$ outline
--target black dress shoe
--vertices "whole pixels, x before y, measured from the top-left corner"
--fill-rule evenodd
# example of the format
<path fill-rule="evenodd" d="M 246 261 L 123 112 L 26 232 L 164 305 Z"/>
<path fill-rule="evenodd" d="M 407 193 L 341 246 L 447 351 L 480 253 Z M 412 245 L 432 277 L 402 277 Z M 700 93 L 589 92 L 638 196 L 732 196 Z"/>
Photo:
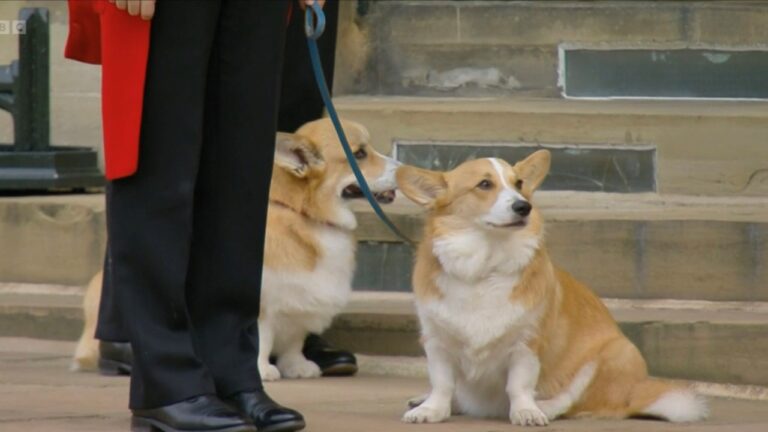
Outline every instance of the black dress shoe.
<path fill-rule="evenodd" d="M 163 407 L 151 409 L 133 409 L 131 431 L 150 431 L 159 430 L 165 432 L 190 432 L 194 431 L 227 432 L 256 432 L 257 430 L 250 422 L 242 417 L 239 412 L 223 402 L 215 396 L 205 395 L 191 398 L 187 400 Z"/>
<path fill-rule="evenodd" d="M 303 353 L 306 358 L 319 366 L 322 372 L 323 376 L 345 376 L 354 375 L 358 369 L 355 356 L 350 352 L 331 347 L 326 341 L 319 336 L 314 334 L 309 334 L 305 340 L 303 349 Z"/>
<path fill-rule="evenodd" d="M 262 390 L 237 393 L 226 401 L 235 407 L 245 416 L 251 420 L 259 432 L 294 432 L 305 428 L 305 421 L 302 415 L 296 411 L 282 406 L 274 401 Z"/>
<path fill-rule="evenodd" d="M 132 371 L 133 356 L 131 344 L 127 342 L 109 342 L 101 341 L 99 344 L 99 356 L 98 365 L 100 373 L 103 375 L 115 376 L 120 375 L 130 375 Z"/>

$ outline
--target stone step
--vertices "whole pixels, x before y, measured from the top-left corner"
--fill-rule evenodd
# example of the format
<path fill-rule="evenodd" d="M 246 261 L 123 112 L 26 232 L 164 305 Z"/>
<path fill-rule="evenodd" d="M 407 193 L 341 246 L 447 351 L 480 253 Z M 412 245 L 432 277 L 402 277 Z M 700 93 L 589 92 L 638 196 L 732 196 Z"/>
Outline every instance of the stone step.
<path fill-rule="evenodd" d="M 625 298 L 663 298 L 709 300 L 768 301 L 768 198 L 661 196 L 653 194 L 614 194 L 559 192 L 539 192 L 533 202 L 541 207 L 546 223 L 546 243 L 555 263 L 585 282 L 602 296 Z M 355 286 L 360 289 L 409 291 L 413 255 L 410 247 L 398 241 L 363 203 L 357 203 L 361 244 Z M 386 208 L 393 221 L 411 238 L 420 239 L 423 221 L 422 210 L 402 198 Z"/>
<path fill-rule="evenodd" d="M 382 151 L 388 152 L 406 145 L 424 145 L 444 159 L 464 157 L 468 146 L 514 147 L 524 145 L 542 146 L 561 152 L 580 152 L 592 148 L 632 151 L 654 149 L 653 159 L 637 169 L 651 170 L 655 182 L 653 188 L 659 194 L 768 196 L 768 102 L 702 101 L 667 101 L 655 100 L 633 101 L 596 101 L 529 98 L 451 98 L 350 96 L 336 98 L 335 103 L 342 116 L 359 121 L 369 128 L 374 144 Z M 599 167 L 611 168 L 610 159 L 600 159 L 600 167 L 587 164 L 583 168 L 600 172 Z"/>
<path fill-rule="evenodd" d="M 764 336 L 768 330 L 768 303 L 752 302 L 657 301 L 605 299 L 606 303 L 625 333 L 643 352 L 652 374 L 665 377 L 731 384 L 768 385 L 768 342 Z M 355 292 L 346 310 L 337 317 L 326 336 L 333 343 L 364 355 L 418 357 L 424 355 L 418 341 L 419 328 L 410 293 Z M 1 284 L 0 289 L 0 337 L 27 337 L 43 339 L 76 340 L 82 328 L 81 290 L 76 288 Z M 420 374 L 420 366 L 411 363 L 412 368 L 398 374 Z"/>
<path fill-rule="evenodd" d="M 551 97 L 558 96 L 559 46 L 643 48 L 665 49 L 669 48 L 760 49 L 768 36 L 768 3 L 752 1 L 705 2 L 689 1 L 435 1 L 372 1 L 350 2 L 342 8 L 340 39 L 343 47 L 339 52 L 340 73 L 336 79 L 337 94 L 348 93 L 450 96 L 513 95 L 525 94 Z"/>
<path fill-rule="evenodd" d="M 768 301 L 768 199 L 756 197 L 716 197 L 660 196 L 653 194 L 615 194 L 564 192 L 540 192 L 535 199 L 547 221 L 547 245 L 556 263 L 576 275 L 603 296 L 625 298 L 662 298 L 745 301 Z M 101 267 L 105 240 L 103 195 L 95 194 L 39 197 L 0 197 L 0 282 L 18 282 L 40 284 L 84 285 Z M 355 289 L 409 291 L 413 257 L 409 246 L 399 242 L 376 218 L 364 202 L 354 204 L 359 221 L 357 236 L 360 242 Z M 417 240 L 421 237 L 423 211 L 400 196 L 387 210 L 394 221 L 410 237 Z"/>
<path fill-rule="evenodd" d="M 652 374 L 666 377 L 736 384 L 768 385 L 768 375 L 763 354 L 768 348 L 764 335 L 768 327 L 768 303 L 758 303 L 656 300 L 652 301 L 608 299 L 604 300 L 624 332 L 644 354 Z M 344 313 L 338 317 L 326 335 L 333 343 L 361 353 L 379 355 L 421 356 L 423 352 L 418 342 L 418 325 L 410 293 L 354 293 L 352 301 Z"/>

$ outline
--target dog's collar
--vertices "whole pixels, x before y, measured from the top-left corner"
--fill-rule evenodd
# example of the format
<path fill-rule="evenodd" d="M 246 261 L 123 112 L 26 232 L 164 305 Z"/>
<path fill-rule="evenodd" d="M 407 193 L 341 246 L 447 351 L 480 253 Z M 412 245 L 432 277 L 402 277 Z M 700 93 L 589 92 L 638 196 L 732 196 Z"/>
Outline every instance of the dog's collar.
<path fill-rule="evenodd" d="M 297 210 L 297 209 L 284 202 L 275 199 L 269 198 L 269 205 L 275 205 L 282 208 L 289 210 L 315 223 L 323 225 L 332 228 L 347 232 L 351 232 L 351 230 L 340 225 L 329 221 L 325 220 L 318 219 L 301 210 Z"/>

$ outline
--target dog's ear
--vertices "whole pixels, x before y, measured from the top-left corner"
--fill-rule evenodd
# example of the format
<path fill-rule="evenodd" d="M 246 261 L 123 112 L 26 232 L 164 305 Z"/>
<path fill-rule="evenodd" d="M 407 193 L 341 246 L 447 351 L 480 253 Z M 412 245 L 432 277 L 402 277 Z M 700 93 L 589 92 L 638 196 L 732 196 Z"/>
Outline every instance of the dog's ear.
<path fill-rule="evenodd" d="M 325 162 L 322 156 L 307 138 L 294 134 L 278 132 L 276 138 L 276 144 L 274 161 L 277 166 L 284 169 L 291 174 L 302 179 L 314 171 L 321 170 L 325 167 Z"/>
<path fill-rule="evenodd" d="M 533 193 L 541 184 L 544 180 L 549 171 L 551 163 L 551 153 L 547 150 L 539 150 L 529 156 L 525 159 L 515 164 L 513 168 L 517 176 L 518 180 L 522 180 L 522 189 L 524 193 L 529 194 Z"/>
<path fill-rule="evenodd" d="M 398 187 L 409 199 L 423 206 L 430 207 L 438 198 L 443 193 L 447 190 L 447 185 L 442 173 L 414 167 L 410 166 L 401 166 L 397 171 L 396 176 Z"/>

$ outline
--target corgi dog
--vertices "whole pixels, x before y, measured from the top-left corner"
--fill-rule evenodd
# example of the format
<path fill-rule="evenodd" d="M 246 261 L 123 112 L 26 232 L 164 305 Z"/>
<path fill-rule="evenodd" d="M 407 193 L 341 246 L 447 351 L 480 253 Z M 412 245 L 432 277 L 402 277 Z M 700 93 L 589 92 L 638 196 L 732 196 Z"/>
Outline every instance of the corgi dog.
<path fill-rule="evenodd" d="M 402 419 L 408 423 L 442 422 L 454 413 L 480 417 L 508 418 L 516 426 L 542 426 L 559 417 L 587 416 L 620 418 L 651 417 L 679 423 L 703 419 L 707 414 L 706 402 L 688 388 L 648 376 L 646 364 L 640 352 L 622 333 L 602 301 L 588 288 L 552 263 L 545 248 L 542 216 L 531 200 L 550 169 L 550 152 L 541 149 L 513 166 L 497 158 L 468 161 L 449 172 L 441 173 L 408 166 L 400 167 L 397 173 L 399 190 L 429 211 L 412 278 L 432 392 L 413 403 Z"/>
<path fill-rule="evenodd" d="M 306 359 L 302 353 L 304 340 L 308 333 L 322 333 L 349 300 L 355 267 L 356 240 L 353 233 L 357 225 L 355 214 L 348 206 L 349 201 L 363 196 L 344 154 L 330 119 L 321 119 L 304 125 L 293 134 L 278 133 L 268 208 L 260 308 L 258 322 L 259 336 L 259 371 L 263 380 L 318 377 L 322 374 L 317 364 Z M 345 120 L 342 124 L 359 166 L 378 202 L 389 203 L 395 199 L 395 173 L 400 163 L 377 152 L 372 146 L 369 133 L 363 125 Z M 73 370 L 95 369 L 98 359 L 98 342 L 94 338 L 101 287 L 101 272 L 89 284 L 83 303 L 85 319 L 84 330 L 74 356 Z M 270 355 L 277 357 L 276 367 L 270 363 Z"/>

